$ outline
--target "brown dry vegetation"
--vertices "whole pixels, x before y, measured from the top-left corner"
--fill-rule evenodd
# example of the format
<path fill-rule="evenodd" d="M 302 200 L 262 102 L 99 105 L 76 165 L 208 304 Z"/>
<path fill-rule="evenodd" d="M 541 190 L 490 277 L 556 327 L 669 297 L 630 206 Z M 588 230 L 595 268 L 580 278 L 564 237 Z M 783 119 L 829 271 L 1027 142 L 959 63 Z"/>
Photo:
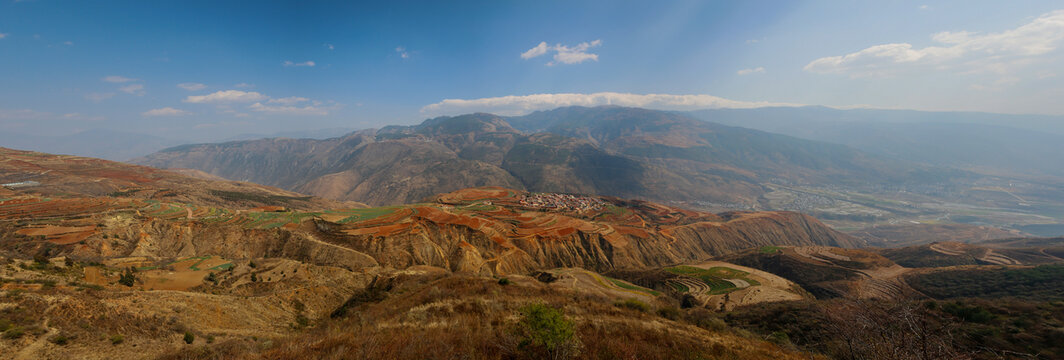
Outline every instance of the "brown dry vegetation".
<path fill-rule="evenodd" d="M 522 307 L 532 303 L 541 303 L 560 309 L 576 324 L 575 335 L 579 342 L 574 358 L 585 359 L 796 359 L 809 357 L 756 338 L 744 337 L 723 329 L 706 330 L 686 321 L 675 321 L 632 309 L 613 305 L 613 299 L 585 293 L 557 289 L 527 277 L 512 277 L 510 285 L 500 285 L 498 281 L 488 278 L 455 275 L 395 280 L 378 280 L 368 291 L 384 291 L 383 300 L 352 304 L 347 314 L 308 332 L 280 342 L 275 347 L 243 357 L 267 359 L 508 359 L 539 358 L 538 354 L 520 345 L 522 339 L 514 331 Z M 230 356 L 235 352 L 230 344 L 200 350 L 196 357 Z M 181 359 L 190 357 L 176 353 L 163 358 Z M 373 296 L 362 294 L 357 298 L 375 300 Z M 670 306 L 658 303 L 655 307 Z"/>

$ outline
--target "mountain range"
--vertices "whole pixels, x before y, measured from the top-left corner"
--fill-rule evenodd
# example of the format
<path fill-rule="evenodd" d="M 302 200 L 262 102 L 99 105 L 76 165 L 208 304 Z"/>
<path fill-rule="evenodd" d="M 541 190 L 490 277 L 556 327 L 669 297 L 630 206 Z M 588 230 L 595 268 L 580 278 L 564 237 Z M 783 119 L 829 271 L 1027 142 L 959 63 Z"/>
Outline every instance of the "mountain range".
<path fill-rule="evenodd" d="M 885 184 L 939 182 L 969 176 L 963 172 L 895 161 L 842 146 L 701 121 L 682 114 L 634 108 L 612 107 L 587 108 L 571 107 L 508 118 L 483 113 L 430 119 L 417 126 L 396 126 L 354 132 L 341 137 L 323 140 L 283 138 L 187 145 L 166 149 L 133 162 L 163 168 L 193 168 L 226 178 L 256 182 L 328 198 L 358 201 L 373 205 L 413 202 L 437 193 L 478 186 L 497 186 L 534 191 L 596 194 L 664 201 L 699 201 L 756 204 L 769 182 L 793 184 L 833 184 L 861 187 Z"/>

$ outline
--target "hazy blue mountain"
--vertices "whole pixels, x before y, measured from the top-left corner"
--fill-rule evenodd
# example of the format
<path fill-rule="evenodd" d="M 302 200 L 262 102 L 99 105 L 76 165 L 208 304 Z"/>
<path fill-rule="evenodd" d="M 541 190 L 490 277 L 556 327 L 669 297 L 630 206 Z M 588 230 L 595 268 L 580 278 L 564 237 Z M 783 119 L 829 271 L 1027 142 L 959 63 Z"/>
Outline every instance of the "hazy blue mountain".
<path fill-rule="evenodd" d="M 142 134 L 102 129 L 94 129 L 63 136 L 41 136 L 4 132 L 0 134 L 0 146 L 10 148 L 37 151 L 56 154 L 75 155 L 107 159 L 117 161 L 124 161 L 149 154 L 165 148 L 185 143 L 186 141 L 177 140 Z"/>
<path fill-rule="evenodd" d="M 807 139 L 846 145 L 871 153 L 906 161 L 1013 175 L 1064 175 L 1064 124 L 1064 117 L 952 112 L 931 112 L 888 110 L 840 110 L 821 107 L 796 108 L 728 109 L 695 111 L 687 114 L 706 121 L 755 129 Z"/>

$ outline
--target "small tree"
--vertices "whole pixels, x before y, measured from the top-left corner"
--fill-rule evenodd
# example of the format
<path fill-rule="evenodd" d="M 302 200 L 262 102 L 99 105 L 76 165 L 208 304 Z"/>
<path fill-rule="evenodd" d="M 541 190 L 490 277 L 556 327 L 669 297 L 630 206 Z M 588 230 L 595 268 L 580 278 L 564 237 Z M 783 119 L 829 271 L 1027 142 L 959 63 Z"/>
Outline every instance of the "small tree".
<path fill-rule="evenodd" d="M 118 284 L 124 285 L 128 287 L 132 287 L 135 283 L 136 279 L 135 273 L 135 269 L 132 267 L 128 267 L 125 271 L 120 277 Z"/>
<path fill-rule="evenodd" d="M 580 343 L 574 336 L 574 323 L 565 317 L 561 310 L 536 302 L 521 309 L 522 317 L 517 327 L 517 332 L 521 339 L 519 348 L 526 351 L 533 357 L 555 359 L 567 359 L 575 356 L 579 353 Z"/>
<path fill-rule="evenodd" d="M 191 344 L 194 342 L 195 338 L 194 334 L 188 331 L 187 330 L 184 334 L 184 338 L 183 339 L 186 344 Z"/>

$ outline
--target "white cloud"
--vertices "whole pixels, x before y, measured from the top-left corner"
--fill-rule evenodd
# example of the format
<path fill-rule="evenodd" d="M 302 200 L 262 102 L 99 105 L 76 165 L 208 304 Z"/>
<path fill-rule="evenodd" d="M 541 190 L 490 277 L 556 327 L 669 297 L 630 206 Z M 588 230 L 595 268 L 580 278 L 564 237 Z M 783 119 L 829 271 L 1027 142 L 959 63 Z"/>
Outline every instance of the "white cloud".
<path fill-rule="evenodd" d="M 598 54 L 588 53 L 588 50 L 601 45 L 601 40 L 595 40 L 590 42 L 584 42 L 571 47 L 569 46 L 558 44 L 550 46 L 543 42 L 521 54 L 522 59 L 529 59 L 544 55 L 553 51 L 552 61 L 545 64 L 548 66 L 553 66 L 559 64 L 578 64 L 587 61 L 598 61 Z"/>
<path fill-rule="evenodd" d="M 308 61 L 310 60 L 298 63 L 297 63 L 290 61 L 286 61 L 282 64 L 286 67 L 313 67 L 317 64 L 313 61 Z"/>
<path fill-rule="evenodd" d="M 529 59 L 543 55 L 547 53 L 549 49 L 549 47 L 546 42 L 541 42 L 541 43 L 525 52 L 521 54 L 521 59 Z"/>
<path fill-rule="evenodd" d="M 234 87 L 239 88 L 252 88 L 256 87 L 252 84 L 244 83 L 237 83 L 239 84 L 235 84 Z"/>
<path fill-rule="evenodd" d="M 170 107 L 163 107 L 165 108 L 153 109 L 142 113 L 142 116 L 179 116 L 186 115 L 190 114 L 190 112 Z"/>
<path fill-rule="evenodd" d="M 923 4 L 925 5 L 920 5 L 918 8 L 921 10 L 928 10 L 930 9 L 929 5 Z"/>
<path fill-rule="evenodd" d="M 272 99 L 268 100 L 267 103 L 276 104 L 291 105 L 296 104 L 302 102 L 307 102 L 311 100 L 303 97 L 297 97 L 293 96 L 293 97 L 280 98 Z"/>
<path fill-rule="evenodd" d="M 328 115 L 330 111 L 340 108 L 341 105 L 331 101 L 324 102 L 302 97 L 295 96 L 280 98 L 273 98 L 257 92 L 249 92 L 238 90 L 225 90 L 206 95 L 188 96 L 183 101 L 187 103 L 207 103 L 216 104 L 221 113 L 231 114 L 235 117 L 247 117 L 251 115 L 233 109 L 233 103 L 253 103 L 244 109 L 246 110 L 271 114 L 300 115 Z"/>
<path fill-rule="evenodd" d="M 737 71 L 736 74 L 742 76 L 742 75 L 746 75 L 758 73 L 764 73 L 765 71 L 764 67 L 755 67 L 757 68 L 752 68 L 742 69 Z"/>
<path fill-rule="evenodd" d="M 547 64 L 550 66 L 560 63 L 567 64 L 578 64 L 589 60 L 596 61 L 598 60 L 598 55 L 589 53 L 586 51 L 589 49 L 601 45 L 601 40 L 593 40 L 595 41 L 582 43 L 570 48 L 562 45 L 558 45 L 554 48 L 557 52 L 554 56 L 553 61 Z"/>
<path fill-rule="evenodd" d="M 255 103 L 247 108 L 252 111 L 276 114 L 295 115 L 327 115 L 332 108 L 328 108 L 310 105 L 299 107 L 300 106 L 282 105 L 265 105 L 261 103 Z"/>
<path fill-rule="evenodd" d="M 477 112 L 488 112 L 503 115 L 519 115 L 538 110 L 545 110 L 568 106 L 590 106 L 613 105 L 668 110 L 688 110 L 718 108 L 751 108 L 781 106 L 803 106 L 799 104 L 763 102 L 752 102 L 732 100 L 709 95 L 633 94 L 627 93 L 601 92 L 589 94 L 570 93 L 525 95 L 472 99 L 448 99 L 423 107 L 420 112 L 431 115 L 450 115 Z"/>
<path fill-rule="evenodd" d="M 1056 50 L 1064 38 L 1064 9 L 1044 14 L 1022 26 L 999 33 L 980 34 L 966 31 L 937 33 L 932 36 L 932 40 L 943 45 L 915 49 L 910 43 L 897 43 L 877 45 L 846 55 L 819 58 L 804 66 L 805 71 L 823 74 L 848 74 L 851 78 L 866 77 L 886 77 L 919 66 L 931 66 L 939 70 L 955 68 L 966 68 L 971 72 L 993 71 L 1014 59 L 1036 57 Z"/>
<path fill-rule="evenodd" d="M 138 79 L 130 78 L 122 76 L 113 75 L 102 78 L 101 80 L 106 82 L 115 83 L 123 83 L 130 82 L 139 81 Z"/>
<path fill-rule="evenodd" d="M 253 102 L 262 101 L 268 99 L 268 97 L 257 92 L 248 92 L 237 90 L 223 90 L 206 95 L 190 96 L 186 97 L 183 101 L 187 103 L 228 103 Z"/>
<path fill-rule="evenodd" d="M 130 85 L 123 86 L 118 89 L 121 91 L 133 95 L 140 96 L 144 95 L 145 91 L 144 90 L 144 85 L 140 84 L 128 84 Z"/>
<path fill-rule="evenodd" d="M 72 46 L 75 44 L 71 41 L 66 41 L 64 42 L 63 43 L 63 44 L 68 46 Z"/>
<path fill-rule="evenodd" d="M 408 59 L 410 56 L 409 52 L 402 46 L 400 46 L 395 48 L 395 50 L 399 55 L 402 59 Z"/>
<path fill-rule="evenodd" d="M 189 91 L 197 91 L 205 89 L 207 87 L 205 84 L 197 83 L 193 83 L 189 82 L 191 83 L 181 83 L 176 86 L 180 88 Z"/>
<path fill-rule="evenodd" d="M 114 93 L 91 93 L 84 95 L 84 98 L 91 101 L 99 103 L 112 97 L 116 94 Z"/>

